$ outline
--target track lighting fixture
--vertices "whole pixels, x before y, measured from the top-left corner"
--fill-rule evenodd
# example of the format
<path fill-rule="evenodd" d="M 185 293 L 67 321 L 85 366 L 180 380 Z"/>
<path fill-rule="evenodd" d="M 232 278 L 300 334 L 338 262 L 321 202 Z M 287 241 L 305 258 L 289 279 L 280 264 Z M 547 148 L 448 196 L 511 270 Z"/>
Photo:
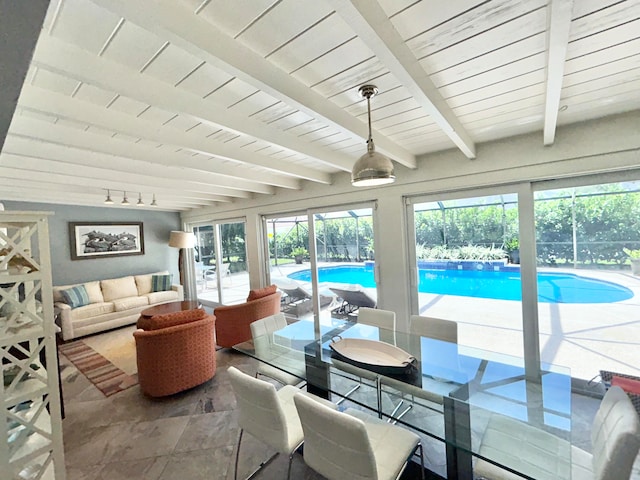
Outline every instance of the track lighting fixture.
<path fill-rule="evenodd" d="M 115 202 L 112 200 L 111 193 L 111 189 L 104 189 L 107 193 L 106 198 L 103 203 L 106 205 L 114 205 Z M 123 206 L 129 206 L 133 204 L 128 200 L 127 192 L 122 190 L 123 194 L 123 200 L 119 203 Z M 146 205 L 142 198 L 142 194 L 140 191 L 138 194 L 138 199 L 134 206 L 142 207 Z M 152 201 L 149 205 L 153 207 L 157 207 L 158 205 L 156 201 L 156 197 L 154 192 Z"/>

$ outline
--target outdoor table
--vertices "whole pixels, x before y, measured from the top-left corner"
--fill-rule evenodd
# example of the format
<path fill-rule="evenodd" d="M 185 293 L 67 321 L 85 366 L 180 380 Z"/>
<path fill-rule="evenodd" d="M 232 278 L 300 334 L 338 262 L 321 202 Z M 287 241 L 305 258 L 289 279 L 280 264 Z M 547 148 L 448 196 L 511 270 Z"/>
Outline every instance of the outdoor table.
<path fill-rule="evenodd" d="M 472 457 L 478 456 L 482 434 L 491 415 L 504 415 L 517 419 L 524 429 L 533 426 L 550 432 L 566 440 L 557 453 L 559 461 L 567 466 L 567 479 L 571 474 L 571 377 L 568 369 L 551 365 L 542 365 L 536 378 L 526 378 L 523 359 L 433 339 L 396 331 L 397 346 L 416 357 L 416 372 L 409 375 L 394 375 L 377 373 L 376 394 L 349 400 L 380 415 L 445 443 L 447 459 L 447 476 L 452 479 L 472 479 Z M 321 325 L 321 338 L 315 338 L 313 322 L 299 321 L 273 333 L 236 345 L 234 349 L 298 377 L 306 382 L 309 391 L 325 398 L 344 395 L 332 385 L 333 361 L 336 355 L 329 346 L 335 336 L 376 340 L 389 337 L 381 329 L 342 319 L 333 319 Z M 433 386 L 445 384 L 451 392 L 443 397 L 442 410 L 445 434 L 410 416 L 399 419 L 378 410 L 378 398 L 386 380 L 409 398 L 416 387 L 429 391 L 438 391 Z M 513 466 L 496 462 L 491 458 L 481 457 L 528 479 L 526 472 L 519 472 Z"/>

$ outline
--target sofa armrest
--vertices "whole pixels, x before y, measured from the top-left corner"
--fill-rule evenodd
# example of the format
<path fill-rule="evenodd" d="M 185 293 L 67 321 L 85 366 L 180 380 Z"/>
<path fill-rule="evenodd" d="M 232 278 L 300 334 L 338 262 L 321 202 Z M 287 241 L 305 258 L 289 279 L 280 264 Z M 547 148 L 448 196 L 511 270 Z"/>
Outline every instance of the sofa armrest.
<path fill-rule="evenodd" d="M 60 302 L 56 302 L 54 305 L 57 310 L 58 314 L 56 322 L 60 327 L 62 331 L 62 336 L 63 340 L 67 340 L 74 337 L 73 332 L 73 325 L 71 319 L 71 308 L 68 304 Z"/>
<path fill-rule="evenodd" d="M 184 300 L 184 290 L 182 285 L 178 284 L 172 284 L 172 290 L 177 292 L 179 297 L 180 302 L 181 301 Z"/>

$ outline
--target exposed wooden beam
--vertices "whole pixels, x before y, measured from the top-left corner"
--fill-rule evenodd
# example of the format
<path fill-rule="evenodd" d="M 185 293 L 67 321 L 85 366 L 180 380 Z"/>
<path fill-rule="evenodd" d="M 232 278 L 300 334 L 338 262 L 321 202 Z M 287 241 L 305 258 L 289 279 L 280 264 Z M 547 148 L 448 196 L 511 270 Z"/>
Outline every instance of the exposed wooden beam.
<path fill-rule="evenodd" d="M 435 122 L 462 152 L 469 158 L 475 158 L 475 144 L 444 98 L 397 31 L 378 2 L 367 0 L 327 0 L 336 11 L 353 29 L 360 38 L 411 94 L 424 110 L 428 112 Z"/>
<path fill-rule="evenodd" d="M 92 167 L 79 167 L 73 164 L 39 158 L 3 153 L 0 156 L 0 165 L 7 168 L 12 168 L 25 171 L 36 179 L 36 175 L 63 175 L 73 179 L 75 184 L 83 184 L 89 179 L 100 179 L 105 186 L 101 188 L 107 188 L 106 181 L 115 186 L 109 187 L 132 192 L 138 192 L 145 186 L 148 191 L 154 187 L 173 188 L 177 190 L 189 190 L 209 195 L 213 189 L 204 184 L 193 182 L 172 180 L 140 174 L 130 174 L 124 175 L 120 172 L 110 169 L 107 163 L 102 168 Z M 239 191 L 231 191 L 233 196 Z M 220 188 L 216 193 L 220 196 Z M 28 176 L 24 178 L 32 178 Z"/>
<path fill-rule="evenodd" d="M 547 35 L 547 55 L 545 112 L 544 131 L 544 145 L 554 144 L 564 72 L 573 8 L 573 0 L 550 0 L 547 9 L 548 26 Z"/>
<path fill-rule="evenodd" d="M 350 171 L 354 160 L 350 156 L 303 141 L 295 136 L 259 121 L 237 114 L 212 100 L 204 100 L 199 96 L 113 61 L 95 55 L 85 50 L 56 38 L 51 35 L 36 45 L 32 63 L 39 67 L 112 92 L 192 118 L 210 125 L 253 137 L 312 158 L 325 164 L 344 171 Z"/>
<path fill-rule="evenodd" d="M 273 187 L 255 182 L 246 182 L 209 172 L 199 172 L 174 164 L 167 162 L 167 158 L 179 158 L 178 154 L 170 155 L 150 152 L 148 147 L 110 138 L 105 142 L 104 136 L 29 118 L 21 118 L 17 117 L 12 124 L 4 152 L 22 155 L 31 155 L 42 158 L 84 166 L 102 167 L 107 164 L 113 169 L 128 174 L 143 174 L 155 177 L 196 182 L 206 184 L 213 193 L 245 198 L 249 196 L 245 191 L 267 194 L 274 194 Z M 138 151 L 143 151 L 147 154 L 141 159 L 134 154 Z M 164 161 L 158 161 L 157 157 L 162 157 Z"/>
<path fill-rule="evenodd" d="M 92 0 L 97 4 L 154 33 L 160 37 L 246 82 L 291 106 L 339 130 L 366 140 L 368 134 L 367 125 L 342 109 L 258 54 L 196 15 L 180 3 L 152 0 L 143 1 L 117 0 Z M 375 138 L 377 149 L 409 168 L 416 168 L 416 157 L 404 148 L 377 132 Z M 149 11 L 153 11 L 153 15 L 149 15 Z"/>
<path fill-rule="evenodd" d="M 240 167 L 203 162 L 202 158 L 191 159 L 180 156 L 158 156 L 157 152 L 151 152 L 151 156 L 137 157 L 141 160 L 150 160 L 154 158 L 160 163 L 225 175 L 239 179 L 238 188 L 243 188 L 244 181 L 252 181 L 284 188 L 300 189 L 299 178 L 326 183 L 330 182 L 329 176 L 321 172 L 316 175 L 308 168 L 298 168 L 259 154 L 247 152 L 195 134 L 167 126 L 159 126 L 149 121 L 50 91 L 25 84 L 19 100 L 19 105 L 28 110 L 50 114 L 55 116 L 105 128 L 114 131 L 164 144 L 174 145 L 181 148 L 224 159 L 231 159 L 248 164 L 268 168 L 270 172 L 258 171 Z M 109 153 L 107 147 L 112 143 L 106 138 L 100 142 L 102 152 Z"/>

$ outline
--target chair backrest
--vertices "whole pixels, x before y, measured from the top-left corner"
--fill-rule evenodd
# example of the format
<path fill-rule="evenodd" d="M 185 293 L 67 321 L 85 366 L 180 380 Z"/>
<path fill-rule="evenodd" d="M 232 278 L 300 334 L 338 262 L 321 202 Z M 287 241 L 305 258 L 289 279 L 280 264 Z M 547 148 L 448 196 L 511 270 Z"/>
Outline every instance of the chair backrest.
<path fill-rule="evenodd" d="M 410 316 L 410 333 L 421 336 L 454 343 L 458 343 L 458 331 L 456 322 L 447 320 L 430 317 L 415 315 Z"/>
<path fill-rule="evenodd" d="M 330 408 L 301 394 L 295 394 L 294 400 L 302 426 L 304 434 L 304 460 L 312 469 L 331 480 L 342 480 L 347 478 L 368 479 L 377 479 L 377 473 L 374 455 L 364 423 L 359 419 Z"/>
<path fill-rule="evenodd" d="M 255 341 L 257 337 L 272 333 L 287 326 L 287 322 L 284 313 L 278 313 L 255 321 L 250 324 L 252 337 Z"/>
<path fill-rule="evenodd" d="M 240 427 L 258 439 L 274 448 L 280 452 L 290 454 L 287 450 L 288 440 L 288 432 L 285 414 L 281 405 L 274 386 L 270 383 L 255 378 L 242 372 L 234 367 L 229 367 L 228 371 L 231 383 L 236 399 L 239 413 L 238 422 Z"/>
<path fill-rule="evenodd" d="M 631 401 L 625 392 L 619 387 L 613 386 L 606 393 L 594 419 L 591 436 L 593 453 L 592 463 L 595 480 L 616 479 L 628 479 L 640 447 L 640 424 L 637 413 Z"/>
<path fill-rule="evenodd" d="M 358 323 L 374 326 L 382 329 L 380 332 L 380 340 L 395 345 L 396 343 L 395 333 L 396 327 L 396 317 L 395 312 L 367 307 L 361 307 L 358 311 Z"/>

